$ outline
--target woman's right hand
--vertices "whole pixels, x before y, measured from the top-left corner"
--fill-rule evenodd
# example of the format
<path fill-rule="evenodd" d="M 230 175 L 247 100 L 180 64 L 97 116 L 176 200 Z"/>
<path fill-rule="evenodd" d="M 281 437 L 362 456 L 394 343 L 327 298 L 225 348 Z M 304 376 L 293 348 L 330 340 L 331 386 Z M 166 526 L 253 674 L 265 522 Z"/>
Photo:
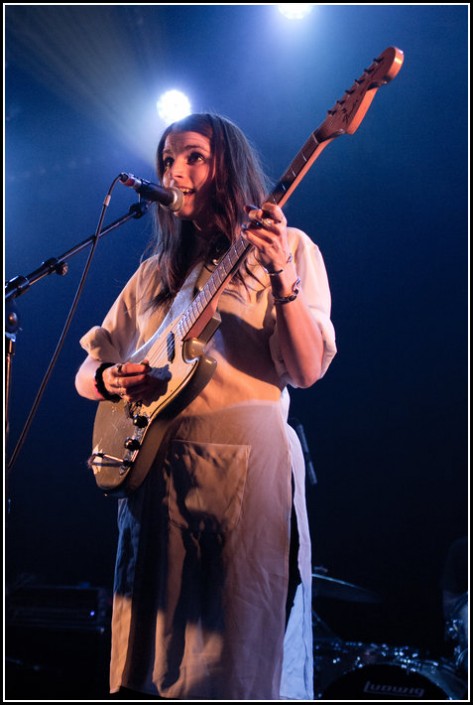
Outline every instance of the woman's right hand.
<path fill-rule="evenodd" d="M 125 402 L 151 401 L 165 394 L 168 382 L 171 376 L 167 368 L 153 368 L 149 365 L 149 361 L 145 359 L 140 363 L 127 362 L 114 365 L 105 369 L 102 376 L 106 390 L 113 395 L 118 394 Z"/>

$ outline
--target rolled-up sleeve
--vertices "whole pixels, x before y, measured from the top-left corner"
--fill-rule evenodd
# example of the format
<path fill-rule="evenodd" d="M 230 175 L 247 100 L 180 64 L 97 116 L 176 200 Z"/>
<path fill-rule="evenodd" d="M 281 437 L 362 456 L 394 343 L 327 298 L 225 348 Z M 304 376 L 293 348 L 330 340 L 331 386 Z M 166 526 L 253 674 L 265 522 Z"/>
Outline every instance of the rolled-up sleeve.
<path fill-rule="evenodd" d="M 321 377 L 325 374 L 337 351 L 335 331 L 331 318 L 331 296 L 325 264 L 319 248 L 303 231 L 293 228 L 288 229 L 290 249 L 293 255 L 304 296 L 309 308 L 321 331 L 324 343 L 324 349 L 321 370 Z M 276 324 L 270 343 L 271 354 L 278 373 L 283 380 L 288 381 L 287 373 L 280 349 Z"/>
<path fill-rule="evenodd" d="M 146 309 L 154 293 L 150 284 L 150 267 L 155 266 L 152 258 L 143 263 L 130 279 L 106 315 L 101 325 L 92 327 L 79 341 L 82 348 L 93 358 L 97 360 L 115 362 L 126 362 L 136 348 L 142 334 L 141 328 L 144 322 L 149 316 Z M 151 281 L 156 280 L 152 276 Z"/>

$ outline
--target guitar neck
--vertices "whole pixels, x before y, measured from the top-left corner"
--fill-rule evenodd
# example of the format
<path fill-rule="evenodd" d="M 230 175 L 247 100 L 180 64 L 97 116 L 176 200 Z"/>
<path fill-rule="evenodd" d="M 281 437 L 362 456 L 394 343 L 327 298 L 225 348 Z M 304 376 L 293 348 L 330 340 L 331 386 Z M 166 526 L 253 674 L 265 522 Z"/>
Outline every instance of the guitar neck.
<path fill-rule="evenodd" d="M 389 47 L 373 62 L 327 113 L 327 117 L 317 129 L 310 135 L 272 191 L 265 200 L 282 207 L 327 145 L 342 134 L 354 134 L 361 123 L 378 89 L 396 77 L 403 64 L 403 52 L 395 47 Z M 203 288 L 186 311 L 178 325 L 178 332 L 182 340 L 192 337 L 198 337 L 216 310 L 218 299 L 235 273 L 254 248 L 241 236 L 229 249 L 212 274 Z"/>
<path fill-rule="evenodd" d="M 318 130 L 315 130 L 310 136 L 277 183 L 272 192 L 266 199 L 266 200 L 282 207 L 287 201 L 293 192 L 326 146 L 331 142 L 333 138 L 326 139 L 321 141 L 317 138 Z"/>
<path fill-rule="evenodd" d="M 176 328 L 176 335 L 182 340 L 199 337 L 201 333 L 215 312 L 217 307 L 218 299 L 240 266 L 245 260 L 253 248 L 243 237 L 239 237 L 236 242 L 232 244 L 210 276 L 205 284 L 181 317 Z"/>

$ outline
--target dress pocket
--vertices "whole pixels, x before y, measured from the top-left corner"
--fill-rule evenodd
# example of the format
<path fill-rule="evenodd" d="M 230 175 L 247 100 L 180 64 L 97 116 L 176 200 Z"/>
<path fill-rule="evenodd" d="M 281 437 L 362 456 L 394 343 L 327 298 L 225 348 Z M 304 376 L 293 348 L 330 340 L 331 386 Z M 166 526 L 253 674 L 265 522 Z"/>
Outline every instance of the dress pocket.
<path fill-rule="evenodd" d="M 193 442 L 176 439 L 172 441 L 166 462 L 169 481 L 168 504 L 170 521 L 181 528 L 199 532 L 206 531 L 222 533 L 233 529 L 239 521 L 248 469 L 250 446 Z"/>

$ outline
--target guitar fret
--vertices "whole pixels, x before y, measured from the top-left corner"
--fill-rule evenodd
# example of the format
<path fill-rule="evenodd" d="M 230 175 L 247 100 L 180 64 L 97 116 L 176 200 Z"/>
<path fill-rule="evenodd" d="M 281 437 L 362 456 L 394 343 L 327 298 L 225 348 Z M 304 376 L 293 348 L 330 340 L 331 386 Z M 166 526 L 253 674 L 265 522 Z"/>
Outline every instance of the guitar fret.
<path fill-rule="evenodd" d="M 188 332 L 189 332 L 205 309 L 210 303 L 215 295 L 225 283 L 240 259 L 251 248 L 242 236 L 234 243 L 231 246 L 211 275 L 202 289 L 190 305 L 177 324 L 176 327 L 177 334 L 183 339 Z"/>
<path fill-rule="evenodd" d="M 218 285 L 221 285 L 225 279 L 225 275 L 222 280 L 220 269 L 219 267 L 215 269 L 214 274 L 215 278 L 218 279 Z"/>
<path fill-rule="evenodd" d="M 282 190 L 284 193 L 287 189 L 285 185 L 282 181 L 281 181 L 277 184 L 277 188 Z"/>
<path fill-rule="evenodd" d="M 312 156 L 319 145 L 319 143 L 314 133 L 311 134 L 299 153 L 293 160 L 277 185 L 273 192 L 275 195 L 275 203 L 284 195 Z M 279 198 L 277 197 L 278 191 L 280 194 Z"/>
<path fill-rule="evenodd" d="M 185 319 L 186 321 L 186 334 L 188 331 L 194 324 L 197 319 L 198 315 L 198 313 L 194 305 L 192 303 L 191 305 L 186 313 Z"/>
<path fill-rule="evenodd" d="M 225 273 L 225 275 L 228 275 L 230 271 L 231 268 L 229 269 L 226 268 L 226 262 L 227 258 L 225 255 L 221 261 L 219 265 L 220 266 L 221 266 Z"/>
<path fill-rule="evenodd" d="M 204 306 L 201 300 L 201 295 L 199 294 L 194 301 L 193 304 L 197 309 L 199 314 L 204 310 Z"/>
<path fill-rule="evenodd" d="M 218 287 L 218 286 L 216 282 L 216 277 L 215 270 L 209 278 L 205 286 L 205 287 L 213 297 Z"/>

